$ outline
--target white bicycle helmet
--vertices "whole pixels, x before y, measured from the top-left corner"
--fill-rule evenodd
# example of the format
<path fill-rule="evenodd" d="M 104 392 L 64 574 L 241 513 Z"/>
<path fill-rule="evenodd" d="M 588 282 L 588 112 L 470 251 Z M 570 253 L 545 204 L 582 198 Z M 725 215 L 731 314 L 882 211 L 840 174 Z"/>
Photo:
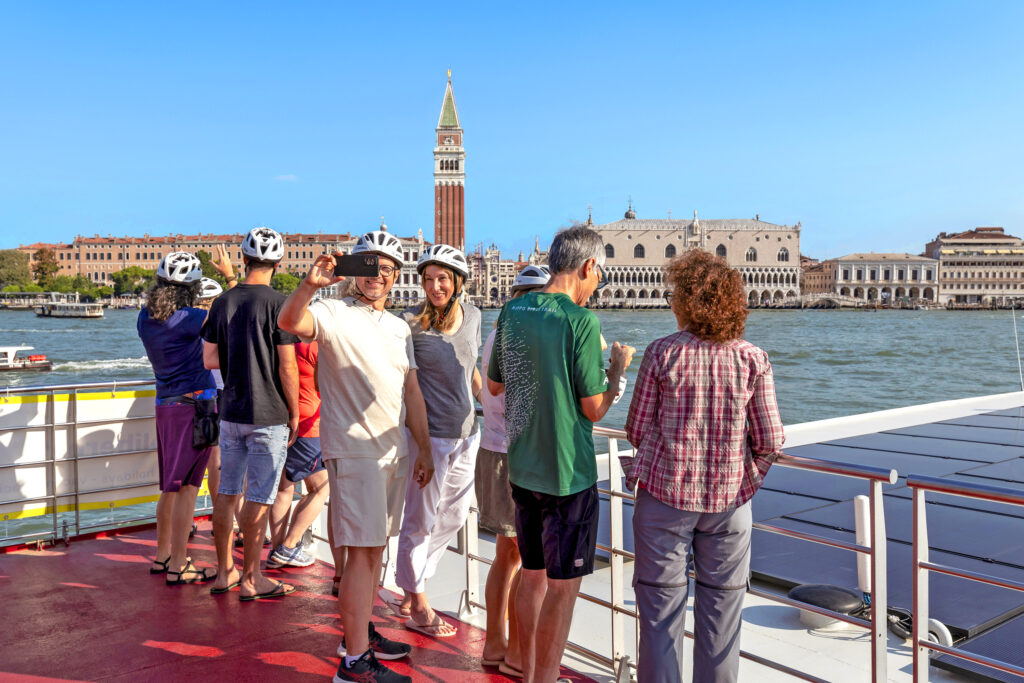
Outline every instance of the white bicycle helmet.
<path fill-rule="evenodd" d="M 386 231 L 378 230 L 369 232 L 361 236 L 352 250 L 351 254 L 368 253 L 386 257 L 395 261 L 399 267 L 404 266 L 404 258 L 402 246 L 400 240 Z"/>
<path fill-rule="evenodd" d="M 202 277 L 201 263 L 197 257 L 190 253 L 182 251 L 176 251 L 167 255 L 161 260 L 156 273 L 157 277 L 166 281 L 178 284 L 190 285 L 199 281 Z"/>
<path fill-rule="evenodd" d="M 468 277 L 469 273 L 468 264 L 462 252 L 446 244 L 436 244 L 424 250 L 417 261 L 417 272 L 422 275 L 423 271 L 428 264 L 436 264 L 450 268 L 464 277 Z"/>
<path fill-rule="evenodd" d="M 284 243 L 280 234 L 274 230 L 266 227 L 256 227 L 250 231 L 243 241 L 241 250 L 246 257 L 263 262 L 279 262 L 284 256 Z"/>
<path fill-rule="evenodd" d="M 550 271 L 547 265 L 528 265 L 517 274 L 511 290 L 514 294 L 517 290 L 538 287 L 542 287 L 546 285 L 550 278 Z"/>
<path fill-rule="evenodd" d="M 203 277 L 200 281 L 200 286 L 199 299 L 208 299 L 216 297 L 223 293 L 223 289 L 219 283 L 211 278 Z"/>

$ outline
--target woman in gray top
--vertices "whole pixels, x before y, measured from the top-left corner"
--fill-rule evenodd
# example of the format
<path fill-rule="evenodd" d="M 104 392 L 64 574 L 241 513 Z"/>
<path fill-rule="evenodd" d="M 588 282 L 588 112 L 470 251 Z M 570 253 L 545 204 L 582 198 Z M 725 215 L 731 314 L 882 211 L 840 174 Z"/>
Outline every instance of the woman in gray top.
<path fill-rule="evenodd" d="M 480 438 L 473 399 L 479 397 L 482 381 L 476 366 L 481 339 L 481 313 L 475 306 L 459 301 L 468 272 L 465 256 L 459 250 L 439 243 L 427 249 L 419 257 L 417 267 L 427 298 L 422 305 L 406 310 L 402 315 L 411 327 L 419 383 L 426 405 L 435 475 L 425 488 L 409 481 L 396 561 L 396 582 L 405 592 L 404 598 L 387 601 L 392 610 L 404 617 L 408 628 L 436 637 L 451 637 L 457 630 L 433 611 L 425 594 L 425 580 L 432 576 L 448 544 L 465 522 L 473 495 L 475 464 Z"/>

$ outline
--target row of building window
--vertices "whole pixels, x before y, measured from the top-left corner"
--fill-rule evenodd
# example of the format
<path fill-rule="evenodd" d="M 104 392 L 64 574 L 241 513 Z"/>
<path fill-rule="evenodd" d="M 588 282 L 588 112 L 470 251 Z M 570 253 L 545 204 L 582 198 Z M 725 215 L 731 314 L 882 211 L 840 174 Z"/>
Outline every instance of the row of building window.
<path fill-rule="evenodd" d="M 868 281 L 874 281 L 878 280 L 878 270 L 872 269 L 868 271 Z M 843 269 L 841 278 L 845 281 L 851 281 L 851 269 Z M 916 269 L 910 270 L 911 276 L 911 281 L 920 281 L 920 271 Z M 865 270 L 858 269 L 856 271 L 856 281 L 865 281 Z M 897 269 L 895 281 L 905 280 L 905 271 L 902 269 Z M 886 281 L 890 280 L 892 271 L 885 268 L 882 272 L 882 280 Z M 930 268 L 925 271 L 925 280 L 933 280 L 933 272 Z"/>
<path fill-rule="evenodd" d="M 459 160 L 455 160 L 441 159 L 440 162 L 440 170 L 445 171 L 458 171 L 460 165 Z"/>
<path fill-rule="evenodd" d="M 750 263 L 758 262 L 758 255 L 756 249 L 752 247 L 750 247 L 745 254 L 745 262 Z M 779 262 L 789 262 L 789 252 L 787 248 L 784 247 L 779 249 L 776 260 Z M 720 244 L 716 251 L 716 255 L 722 258 L 726 258 L 726 248 Z"/>
<path fill-rule="evenodd" d="M 758 261 L 758 257 L 757 250 L 752 247 L 747 250 L 745 257 L 745 261 L 749 263 L 754 263 Z M 636 244 L 633 250 L 633 257 L 638 259 L 645 258 L 645 247 L 641 244 Z M 788 249 L 784 247 L 777 252 L 777 262 L 788 262 L 790 255 Z M 674 258 L 677 254 L 677 250 L 675 244 L 669 244 L 665 247 L 664 254 L 665 258 Z M 727 259 L 727 250 L 725 246 L 720 244 L 717 247 L 715 252 L 717 256 L 723 259 Z M 605 247 L 606 257 L 610 259 L 615 257 L 615 251 L 614 246 L 606 243 Z"/>

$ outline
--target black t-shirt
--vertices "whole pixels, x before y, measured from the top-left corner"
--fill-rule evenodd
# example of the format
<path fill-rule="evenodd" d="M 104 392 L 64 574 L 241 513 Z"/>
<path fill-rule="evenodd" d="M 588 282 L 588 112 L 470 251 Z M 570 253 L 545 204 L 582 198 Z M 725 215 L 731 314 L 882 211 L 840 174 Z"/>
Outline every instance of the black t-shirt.
<path fill-rule="evenodd" d="M 268 286 L 239 284 L 224 293 L 213 303 L 202 332 L 205 341 L 218 344 L 219 361 L 224 384 L 219 407 L 220 418 L 240 424 L 263 425 L 287 424 L 289 415 L 287 405 L 279 375 L 279 356 L 275 347 L 297 343 L 299 338 L 277 327 L 277 318 L 286 298 Z"/>

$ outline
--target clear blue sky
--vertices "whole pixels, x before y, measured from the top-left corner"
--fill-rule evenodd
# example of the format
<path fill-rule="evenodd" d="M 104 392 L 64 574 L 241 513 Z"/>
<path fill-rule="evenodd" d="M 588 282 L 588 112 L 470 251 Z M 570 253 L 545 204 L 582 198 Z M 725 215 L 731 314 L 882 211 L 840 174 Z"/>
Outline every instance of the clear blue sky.
<path fill-rule="evenodd" d="M 585 216 L 590 203 L 598 223 L 620 218 L 631 194 L 640 217 L 699 216 L 803 223 L 802 252 L 823 258 L 853 251 L 919 251 L 935 233 L 993 224 L 1024 234 L 1024 3 L 705 3 L 701 4 L 543 3 L 530 8 L 506 3 L 266 3 L 0 2 L 0 246 L 72 239 L 75 235 L 243 231 L 261 223 L 286 231 L 364 231 L 385 218 L 395 233 L 432 235 L 432 147 L 447 70 L 450 66 L 467 148 L 467 241 L 495 242 L 507 252 L 530 248 L 537 233 L 545 243 L 558 227 Z"/>

